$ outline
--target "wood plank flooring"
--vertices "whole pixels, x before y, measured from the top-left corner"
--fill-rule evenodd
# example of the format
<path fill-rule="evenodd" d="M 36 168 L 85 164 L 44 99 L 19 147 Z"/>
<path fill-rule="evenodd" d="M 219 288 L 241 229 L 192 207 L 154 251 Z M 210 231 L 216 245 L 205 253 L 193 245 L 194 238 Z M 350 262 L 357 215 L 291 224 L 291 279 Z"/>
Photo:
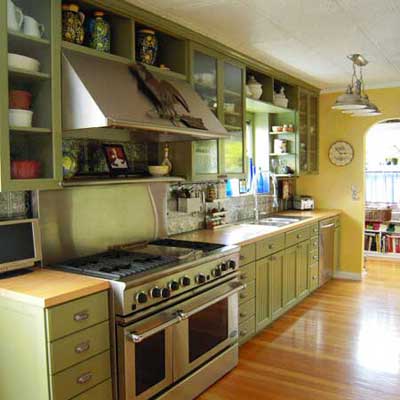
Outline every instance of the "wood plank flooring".
<path fill-rule="evenodd" d="M 357 282 L 334 280 L 329 282 L 246 344 L 240 348 L 240 361 L 238 367 L 200 396 L 200 400 L 236 400 L 240 399 L 287 400 L 389 400 L 400 399 L 400 263 L 371 261 L 367 264 L 368 274 L 362 282 Z"/>

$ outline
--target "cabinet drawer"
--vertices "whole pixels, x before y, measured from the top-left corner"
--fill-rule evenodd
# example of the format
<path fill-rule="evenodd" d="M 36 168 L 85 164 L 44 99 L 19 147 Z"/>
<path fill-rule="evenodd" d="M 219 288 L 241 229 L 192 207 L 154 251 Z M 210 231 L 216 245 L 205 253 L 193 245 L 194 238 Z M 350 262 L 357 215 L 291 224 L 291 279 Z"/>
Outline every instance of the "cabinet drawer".
<path fill-rule="evenodd" d="M 255 261 L 255 244 L 253 243 L 254 244 L 250 244 L 243 246 L 241 246 L 240 253 L 240 266 L 243 266 L 251 262 Z"/>
<path fill-rule="evenodd" d="M 255 278 L 255 263 L 253 262 L 239 269 L 239 278 L 241 282 L 246 283 L 253 281 Z"/>
<path fill-rule="evenodd" d="M 309 277 L 309 287 L 311 291 L 312 291 L 318 288 L 319 286 L 319 266 L 318 264 L 314 264 L 310 266 Z"/>
<path fill-rule="evenodd" d="M 285 239 L 284 234 L 280 234 L 260 241 L 256 243 L 256 259 L 258 260 L 272 254 L 277 252 L 283 249 L 285 245 Z"/>
<path fill-rule="evenodd" d="M 318 249 L 316 250 L 310 251 L 309 263 L 310 265 L 316 263 L 318 264 L 319 260 L 319 253 Z"/>
<path fill-rule="evenodd" d="M 246 288 L 240 291 L 239 296 L 239 302 L 240 304 L 248 301 L 255 297 L 255 281 L 253 281 L 248 283 Z"/>
<path fill-rule="evenodd" d="M 54 374 L 71 366 L 81 362 L 95 355 L 103 352 L 109 349 L 110 345 L 110 341 L 109 339 L 110 333 L 109 320 L 102 323 L 50 343 L 50 366 L 51 374 Z"/>
<path fill-rule="evenodd" d="M 110 352 L 107 351 L 75 366 L 59 373 L 52 377 L 52 382 L 53 400 L 68 400 L 104 381 L 111 377 L 110 362 Z"/>
<path fill-rule="evenodd" d="M 314 223 L 316 224 L 312 224 L 310 228 L 310 233 L 311 237 L 316 236 L 320 235 L 319 234 L 319 227 L 318 223 Z"/>
<path fill-rule="evenodd" d="M 92 295 L 78 299 L 46 310 L 47 315 L 47 319 L 49 339 L 51 341 L 89 327 L 109 319 L 108 306 L 108 293 L 105 291 Z"/>
<path fill-rule="evenodd" d="M 239 324 L 254 316 L 255 314 L 255 298 L 253 298 L 253 299 L 239 305 Z"/>
<path fill-rule="evenodd" d="M 104 382 L 103 382 L 89 390 L 74 398 L 73 400 L 110 400 L 113 398 L 112 395 L 112 386 L 111 379 L 109 379 Z"/>
<path fill-rule="evenodd" d="M 286 247 L 291 247 L 291 246 L 301 242 L 310 238 L 310 229 L 311 228 L 307 227 L 305 228 L 297 229 L 293 231 L 286 233 Z"/>
<path fill-rule="evenodd" d="M 255 317 L 251 317 L 251 318 L 244 322 L 240 324 L 239 325 L 239 344 L 243 344 L 244 343 L 252 337 L 255 333 Z"/>
<path fill-rule="evenodd" d="M 319 237 L 313 237 L 312 239 L 311 237 L 310 244 L 310 249 L 311 251 L 316 250 L 320 249 L 319 248 Z"/>

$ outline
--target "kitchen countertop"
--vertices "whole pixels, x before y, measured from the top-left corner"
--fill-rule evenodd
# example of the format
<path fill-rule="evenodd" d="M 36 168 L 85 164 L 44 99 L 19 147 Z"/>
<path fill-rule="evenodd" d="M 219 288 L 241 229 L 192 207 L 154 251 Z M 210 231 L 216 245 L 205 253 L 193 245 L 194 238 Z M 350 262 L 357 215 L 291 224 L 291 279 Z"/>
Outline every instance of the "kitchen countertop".
<path fill-rule="evenodd" d="M 37 268 L 32 272 L 14 277 L 6 278 L 0 280 L 0 297 L 4 297 L 44 308 L 55 306 L 78 298 L 109 289 L 109 285 L 108 281 L 81 275 L 46 269 Z"/>
<path fill-rule="evenodd" d="M 281 228 L 262 225 L 257 225 L 244 222 L 240 222 L 235 225 L 231 225 L 227 227 L 216 230 L 209 230 L 205 229 L 176 235 L 173 236 L 175 239 L 223 244 L 228 245 L 246 245 L 276 234 L 286 232 L 304 226 L 308 224 L 317 222 L 323 219 L 340 215 L 341 210 L 324 210 L 323 209 L 310 211 L 288 211 L 276 213 L 280 215 L 291 216 L 308 217 L 308 218 Z"/>

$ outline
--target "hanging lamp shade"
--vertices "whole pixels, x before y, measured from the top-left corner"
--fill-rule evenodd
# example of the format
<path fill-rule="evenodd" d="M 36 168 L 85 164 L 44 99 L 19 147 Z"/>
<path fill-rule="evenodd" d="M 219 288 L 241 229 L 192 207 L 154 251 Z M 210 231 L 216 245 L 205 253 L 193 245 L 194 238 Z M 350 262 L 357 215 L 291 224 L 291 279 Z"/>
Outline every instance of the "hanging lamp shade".
<path fill-rule="evenodd" d="M 361 97 L 361 83 L 358 79 L 354 87 L 354 92 L 352 85 L 348 86 L 345 94 L 338 96 L 338 97 L 335 103 L 332 107 L 332 109 L 339 110 L 354 110 L 366 108 L 368 103 L 362 95 Z"/>
<path fill-rule="evenodd" d="M 362 117 L 377 116 L 382 114 L 381 112 L 375 104 L 371 103 L 365 109 L 355 110 L 354 111 L 352 114 L 352 116 L 358 117 Z"/>

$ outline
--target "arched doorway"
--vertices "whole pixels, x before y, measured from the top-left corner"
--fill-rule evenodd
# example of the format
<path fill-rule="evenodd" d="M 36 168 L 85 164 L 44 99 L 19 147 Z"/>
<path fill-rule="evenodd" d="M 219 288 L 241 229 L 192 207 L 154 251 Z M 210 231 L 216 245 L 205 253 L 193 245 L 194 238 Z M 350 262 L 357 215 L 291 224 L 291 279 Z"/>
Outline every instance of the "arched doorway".
<path fill-rule="evenodd" d="M 365 255 L 369 258 L 375 258 L 400 259 L 400 119 L 388 119 L 375 124 L 369 129 L 366 136 L 365 181 L 365 226 L 364 245 Z"/>

